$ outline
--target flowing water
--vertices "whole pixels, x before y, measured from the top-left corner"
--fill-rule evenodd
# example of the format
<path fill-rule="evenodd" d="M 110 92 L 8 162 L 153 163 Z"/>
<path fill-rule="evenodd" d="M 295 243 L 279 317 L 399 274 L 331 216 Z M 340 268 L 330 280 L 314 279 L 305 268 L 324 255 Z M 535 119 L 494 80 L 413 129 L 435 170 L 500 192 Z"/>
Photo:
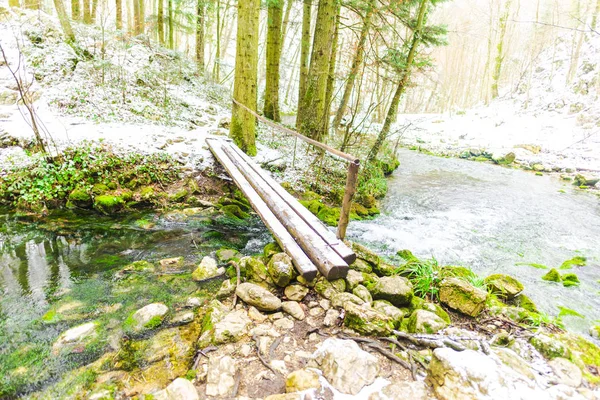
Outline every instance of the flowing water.
<path fill-rule="evenodd" d="M 494 273 L 507 273 L 519 279 L 526 287 L 525 291 L 543 311 L 551 315 L 558 315 L 560 305 L 572 309 L 584 315 L 585 319 L 574 317 L 563 318 L 566 326 L 581 332 L 587 332 L 590 325 L 599 323 L 600 313 L 600 200 L 597 196 L 574 188 L 570 183 L 559 181 L 556 177 L 538 176 L 529 172 L 459 159 L 435 157 L 403 150 L 399 154 L 401 165 L 388 181 L 389 191 L 381 205 L 382 215 L 374 220 L 350 223 L 348 234 L 350 239 L 357 240 L 390 255 L 401 249 L 408 249 L 421 258 L 435 257 L 442 265 L 465 265 L 484 276 Z M 548 271 L 517 264 L 536 263 L 557 268 L 566 260 L 576 256 L 587 257 L 587 266 L 559 272 L 575 272 L 582 282 L 579 287 L 567 287 L 540 279 Z"/>

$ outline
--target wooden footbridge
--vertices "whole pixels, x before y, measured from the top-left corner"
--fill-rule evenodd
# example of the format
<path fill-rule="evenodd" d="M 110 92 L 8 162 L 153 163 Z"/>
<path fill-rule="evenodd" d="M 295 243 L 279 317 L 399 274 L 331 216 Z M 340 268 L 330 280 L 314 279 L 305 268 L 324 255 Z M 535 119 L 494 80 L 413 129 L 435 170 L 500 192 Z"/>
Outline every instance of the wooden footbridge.
<path fill-rule="evenodd" d="M 347 275 L 349 267 L 356 259 L 356 255 L 343 241 L 348 222 L 351 203 L 355 191 L 358 160 L 318 142 L 312 144 L 327 151 L 334 150 L 337 156 L 343 155 L 350 163 L 346 188 L 337 235 L 335 234 L 273 179 L 267 172 L 263 170 L 235 145 L 231 140 L 222 138 L 208 138 L 207 143 L 212 153 L 223 166 L 236 184 L 245 195 L 256 212 L 271 232 L 282 249 L 290 256 L 297 271 L 307 280 L 313 280 L 319 271 L 328 280 L 343 278 Z M 256 115 L 262 120 L 280 129 L 284 129 L 303 139 L 313 140 Z"/>

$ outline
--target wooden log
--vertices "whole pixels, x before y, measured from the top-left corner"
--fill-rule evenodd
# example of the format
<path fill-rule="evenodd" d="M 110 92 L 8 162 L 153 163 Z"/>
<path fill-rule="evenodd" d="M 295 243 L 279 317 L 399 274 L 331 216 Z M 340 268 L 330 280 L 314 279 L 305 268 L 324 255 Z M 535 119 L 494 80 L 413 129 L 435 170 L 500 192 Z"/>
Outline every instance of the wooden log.
<path fill-rule="evenodd" d="M 356 187 L 359 167 L 359 163 L 350 163 L 348 167 L 347 179 L 344 197 L 340 214 L 340 218 L 338 224 L 337 237 L 342 241 L 345 237 L 347 228 L 349 221 L 349 216 L 354 195 L 356 191 Z"/>
<path fill-rule="evenodd" d="M 304 220 L 279 197 L 275 191 L 265 184 L 250 167 L 237 153 L 232 147 L 232 144 L 223 144 L 223 150 L 254 189 L 268 206 L 273 213 L 285 227 L 304 251 L 323 276 L 330 280 L 345 278 L 349 269 L 348 265 Z"/>
<path fill-rule="evenodd" d="M 311 281 L 317 276 L 317 269 L 284 226 L 271 211 L 267 205 L 244 177 L 238 169 L 224 152 L 222 148 L 222 140 L 209 138 L 206 141 L 211 151 L 217 159 L 223 166 L 240 189 L 248 199 L 253 208 L 257 213 L 270 231 L 281 248 L 292 258 L 294 266 L 301 275 L 307 280 Z"/>
<path fill-rule="evenodd" d="M 240 149 L 235 146 L 231 146 L 232 148 L 269 187 L 274 191 L 321 237 L 324 241 L 350 265 L 356 260 L 356 254 L 331 231 L 313 214 L 305 207 L 301 204 L 269 175 L 256 164 L 244 153 Z"/>

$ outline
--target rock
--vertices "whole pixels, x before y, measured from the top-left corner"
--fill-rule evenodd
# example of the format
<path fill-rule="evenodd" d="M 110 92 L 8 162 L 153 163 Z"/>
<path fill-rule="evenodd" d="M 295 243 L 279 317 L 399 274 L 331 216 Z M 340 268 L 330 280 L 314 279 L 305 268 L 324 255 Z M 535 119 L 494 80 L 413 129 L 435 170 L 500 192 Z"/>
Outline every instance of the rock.
<path fill-rule="evenodd" d="M 239 341 L 247 332 L 251 322 L 245 310 L 241 309 L 226 314 L 224 318 L 214 324 L 213 344 L 219 344 Z"/>
<path fill-rule="evenodd" d="M 590 335 L 594 338 L 599 340 L 600 336 L 600 325 L 595 325 L 597 326 L 592 326 L 589 330 Z"/>
<path fill-rule="evenodd" d="M 352 269 L 350 269 L 345 279 L 346 279 L 346 284 L 348 288 L 352 290 L 353 289 L 360 284 L 364 283 L 364 278 L 363 273 L 357 271 Z"/>
<path fill-rule="evenodd" d="M 308 292 L 310 290 L 306 287 L 301 285 L 290 285 L 285 288 L 284 293 L 287 298 L 292 301 L 302 301 Z"/>
<path fill-rule="evenodd" d="M 440 285 L 439 298 L 442 303 L 464 314 L 474 317 L 478 315 L 484 308 L 488 293 L 481 289 L 475 287 L 466 281 L 456 278 L 445 278 Z"/>
<path fill-rule="evenodd" d="M 288 331 L 294 328 L 294 322 L 291 320 L 287 318 L 283 318 L 276 320 L 273 324 L 274 327 L 281 330 Z"/>
<path fill-rule="evenodd" d="M 254 307 L 250 306 L 248 310 L 248 316 L 254 321 L 261 323 L 267 320 L 268 316 L 264 314 L 263 314 Z"/>
<path fill-rule="evenodd" d="M 600 181 L 600 177 L 599 176 L 595 176 L 584 174 L 577 174 L 574 179 L 574 183 L 579 186 L 594 186 Z"/>
<path fill-rule="evenodd" d="M 351 247 L 358 259 L 362 260 L 368 263 L 372 267 L 378 266 L 381 261 L 380 257 L 375 253 L 366 247 L 357 243 L 351 243 Z"/>
<path fill-rule="evenodd" d="M 555 357 L 569 358 L 570 352 L 566 346 L 561 342 L 546 335 L 542 334 L 539 334 L 531 337 L 530 342 L 539 352 L 547 358 L 557 358 Z"/>
<path fill-rule="evenodd" d="M 262 287 L 251 283 L 246 282 L 239 285 L 236 291 L 237 296 L 246 303 L 253 306 L 262 311 L 275 311 L 281 309 L 281 300 Z"/>
<path fill-rule="evenodd" d="M 158 400 L 199 400 L 200 398 L 196 389 L 192 382 L 186 379 L 182 378 L 177 378 L 163 390 L 153 394 L 153 399 Z M 112 398 L 112 396 L 108 396 L 107 398 Z"/>
<path fill-rule="evenodd" d="M 360 272 L 371 273 L 373 270 L 372 266 L 364 260 L 357 258 L 353 264 L 349 265 L 350 270 L 355 270 L 353 271 Z"/>
<path fill-rule="evenodd" d="M 525 294 L 521 293 L 521 294 L 517 296 L 514 300 L 516 306 L 524 309 L 531 312 L 538 313 L 539 313 L 537 307 L 533 301 L 527 296 Z"/>
<path fill-rule="evenodd" d="M 368 303 L 372 303 L 373 301 L 372 297 L 370 293 L 367 288 L 362 285 L 357 285 L 352 291 L 353 294 L 361 299 L 365 302 Z"/>
<path fill-rule="evenodd" d="M 288 375 L 286 379 L 286 393 L 298 392 L 310 389 L 318 389 L 322 386 L 319 381 L 319 375 L 313 370 L 304 368 L 293 372 Z"/>
<path fill-rule="evenodd" d="M 244 257 L 239 261 L 240 268 L 246 272 L 246 278 L 250 281 L 261 283 L 270 282 L 270 278 L 267 272 L 267 268 L 264 263 L 256 258 L 252 257 Z"/>
<path fill-rule="evenodd" d="M 202 305 L 202 301 L 200 298 L 196 297 L 191 297 L 187 299 L 186 304 L 187 307 L 194 308 L 200 307 Z"/>
<path fill-rule="evenodd" d="M 200 264 L 197 268 L 192 274 L 192 279 L 195 281 L 203 281 L 211 279 L 220 275 L 224 274 L 225 270 L 222 268 L 218 268 L 216 260 L 209 256 L 205 256 L 202 260 Z"/>
<path fill-rule="evenodd" d="M 407 330 L 411 333 L 425 333 L 429 334 L 436 333 L 440 330 L 445 328 L 447 324 L 444 320 L 432 312 L 424 310 L 415 310 L 411 315 L 408 321 Z"/>
<path fill-rule="evenodd" d="M 365 386 L 373 383 L 379 371 L 378 361 L 376 357 L 368 353 L 360 348 L 355 341 L 332 338 L 327 338 L 319 347 L 313 355 L 313 359 L 311 363 L 321 370 L 326 380 L 339 391 L 343 393 L 355 395 Z"/>
<path fill-rule="evenodd" d="M 90 343 L 97 335 L 97 324 L 94 322 L 89 322 L 84 324 L 74 327 L 62 333 L 55 342 L 52 347 L 52 351 L 54 355 L 58 355 L 61 351 L 71 351 L 73 348 Z"/>
<path fill-rule="evenodd" d="M 398 308 L 394 306 L 389 302 L 385 300 L 377 300 L 372 303 L 372 308 L 383 313 L 390 318 L 392 322 L 394 327 L 399 327 L 405 315 L 405 312 Z"/>
<path fill-rule="evenodd" d="M 574 273 L 567 273 L 561 276 L 562 282 L 564 287 L 578 286 L 580 283 L 578 276 Z"/>
<path fill-rule="evenodd" d="M 159 261 L 159 264 L 163 270 L 172 269 L 178 269 L 184 266 L 184 258 L 182 257 L 177 257 L 175 258 L 171 258 L 163 259 Z"/>
<path fill-rule="evenodd" d="M 187 312 L 181 312 L 174 315 L 170 322 L 173 325 L 181 325 L 189 323 L 193 321 L 194 319 L 194 313 L 190 311 L 185 311 Z"/>
<path fill-rule="evenodd" d="M 237 371 L 235 360 L 229 356 L 223 356 L 219 357 L 215 356 L 209 358 L 206 391 L 206 396 L 223 397 L 232 397 L 236 382 L 235 378 Z"/>
<path fill-rule="evenodd" d="M 381 394 L 378 392 L 373 393 L 368 400 L 382 400 L 399 399 L 422 400 L 428 400 L 433 399 L 433 397 L 424 381 L 400 381 L 387 385 L 381 390 Z"/>
<path fill-rule="evenodd" d="M 518 372 L 523 375 L 529 379 L 534 380 L 535 376 L 532 370 L 527 362 L 520 356 L 514 351 L 508 348 L 502 347 L 493 346 L 492 349 L 493 353 L 500 359 L 500 361 L 512 369 Z"/>
<path fill-rule="evenodd" d="M 343 307 L 346 302 L 351 302 L 355 304 L 362 304 L 366 302 L 359 297 L 351 293 L 346 292 L 340 293 L 336 292 L 331 298 L 331 305 L 334 307 Z"/>
<path fill-rule="evenodd" d="M 298 320 L 302 320 L 306 317 L 304 311 L 298 302 L 294 301 L 287 301 L 282 303 L 282 307 L 283 311 L 287 313 L 293 317 Z"/>
<path fill-rule="evenodd" d="M 496 164 L 506 165 L 510 164 L 514 162 L 516 157 L 515 153 L 511 152 L 505 154 L 498 153 L 494 153 L 491 158 Z"/>
<path fill-rule="evenodd" d="M 327 327 L 331 327 L 336 325 L 340 316 L 340 312 L 334 309 L 331 309 L 327 311 L 323 321 L 323 324 Z"/>
<path fill-rule="evenodd" d="M 300 394 L 296 393 L 288 393 L 284 394 L 278 394 L 270 395 L 264 398 L 264 400 L 300 400 L 304 399 L 304 396 Z"/>
<path fill-rule="evenodd" d="M 230 297 L 234 293 L 236 288 L 236 284 L 231 281 L 230 279 L 227 279 L 222 282 L 221 286 L 216 295 L 217 299 L 224 299 Z"/>
<path fill-rule="evenodd" d="M 560 273 L 555 269 L 553 268 L 544 275 L 542 277 L 543 280 L 555 282 L 561 282 L 561 278 Z"/>
<path fill-rule="evenodd" d="M 582 382 L 582 371 L 574 364 L 570 361 L 562 357 L 558 357 L 553 359 L 548 363 L 557 377 L 559 384 L 564 384 L 573 387 L 579 387 Z"/>
<path fill-rule="evenodd" d="M 274 242 L 271 242 L 266 245 L 263 249 L 263 255 L 264 259 L 268 261 L 273 255 L 282 252 L 282 250 L 278 244 Z"/>
<path fill-rule="evenodd" d="M 491 292 L 502 298 L 511 300 L 512 299 L 522 292 L 524 288 L 522 284 L 514 278 L 508 275 L 502 274 L 494 274 L 489 276 L 484 280 Z"/>
<path fill-rule="evenodd" d="M 331 299 L 334 294 L 338 293 L 343 293 L 345 290 L 345 280 L 341 279 L 334 281 L 329 281 L 323 277 L 320 277 L 315 284 L 315 291 L 323 297 L 327 299 Z"/>
<path fill-rule="evenodd" d="M 216 253 L 217 260 L 221 263 L 226 263 L 231 260 L 240 258 L 241 255 L 237 250 L 233 249 L 219 249 Z"/>
<path fill-rule="evenodd" d="M 367 305 L 357 305 L 351 302 L 347 302 L 343 305 L 345 310 L 344 325 L 363 335 L 386 336 L 390 334 L 394 327 L 392 319 L 385 314 L 381 312 L 371 308 Z"/>
<path fill-rule="evenodd" d="M 293 276 L 294 269 L 291 258 L 285 253 L 278 253 L 273 255 L 269 261 L 267 267 L 267 271 L 276 285 L 280 287 L 284 287 L 288 285 Z"/>
<path fill-rule="evenodd" d="M 412 285 L 408 279 L 400 276 L 393 276 L 389 277 L 383 277 L 379 279 L 369 288 L 374 300 L 387 300 L 395 306 L 400 307 L 410 304 L 413 297 L 413 292 Z"/>
<path fill-rule="evenodd" d="M 131 317 L 131 329 L 136 332 L 146 329 L 153 329 L 159 326 L 162 322 L 165 316 L 169 310 L 167 306 L 161 303 L 153 303 L 143 307 L 135 312 Z"/>

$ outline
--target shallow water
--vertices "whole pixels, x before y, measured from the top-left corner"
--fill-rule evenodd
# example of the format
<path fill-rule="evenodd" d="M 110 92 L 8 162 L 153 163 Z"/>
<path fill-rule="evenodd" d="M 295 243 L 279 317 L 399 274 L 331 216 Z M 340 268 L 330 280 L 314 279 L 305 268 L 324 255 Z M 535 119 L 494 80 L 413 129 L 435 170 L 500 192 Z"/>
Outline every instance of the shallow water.
<path fill-rule="evenodd" d="M 442 264 L 468 266 L 481 275 L 503 272 L 517 277 L 526 287 L 525 291 L 543 311 L 551 315 L 557 315 L 559 306 L 568 307 L 582 314 L 587 318 L 567 317 L 563 319 L 567 327 L 585 333 L 600 317 L 600 200 L 597 196 L 575 189 L 569 182 L 562 182 L 555 177 L 537 176 L 529 172 L 459 159 L 434 157 L 402 149 L 399 155 L 401 166 L 389 179 L 389 191 L 381 205 L 382 215 L 374 220 L 350 223 L 348 237 L 362 242 L 390 255 L 401 249 L 410 249 L 416 256 L 424 258 L 434 257 Z M 581 286 L 566 288 L 559 284 L 540 280 L 547 271 L 515 264 L 520 263 L 537 263 L 557 268 L 566 260 L 578 255 L 587 257 L 587 266 L 562 272 L 575 272 L 581 280 Z"/>
<path fill-rule="evenodd" d="M 237 249 L 244 254 L 259 253 L 271 237 L 257 218 L 242 226 L 229 226 L 213 222 L 212 217 L 200 213 L 189 216 L 177 212 L 166 214 L 130 214 L 118 217 L 104 217 L 93 214 L 85 215 L 59 211 L 41 221 L 0 212 L 0 396 L 37 390 L 54 381 L 62 374 L 97 357 L 93 352 L 72 357 L 57 358 L 50 355 L 51 346 L 61 332 L 84 321 L 95 320 L 101 323 L 107 335 L 115 334 L 129 314 L 142 306 L 155 301 L 178 304 L 200 288 L 191 279 L 190 274 L 202 257 L 224 247 Z M 151 275 L 138 282 L 137 287 L 125 288 L 114 280 L 115 272 L 133 261 L 140 260 L 155 262 L 161 259 L 180 256 L 185 257 L 185 267 L 176 274 Z M 74 304 L 78 308 L 69 311 Z"/>

